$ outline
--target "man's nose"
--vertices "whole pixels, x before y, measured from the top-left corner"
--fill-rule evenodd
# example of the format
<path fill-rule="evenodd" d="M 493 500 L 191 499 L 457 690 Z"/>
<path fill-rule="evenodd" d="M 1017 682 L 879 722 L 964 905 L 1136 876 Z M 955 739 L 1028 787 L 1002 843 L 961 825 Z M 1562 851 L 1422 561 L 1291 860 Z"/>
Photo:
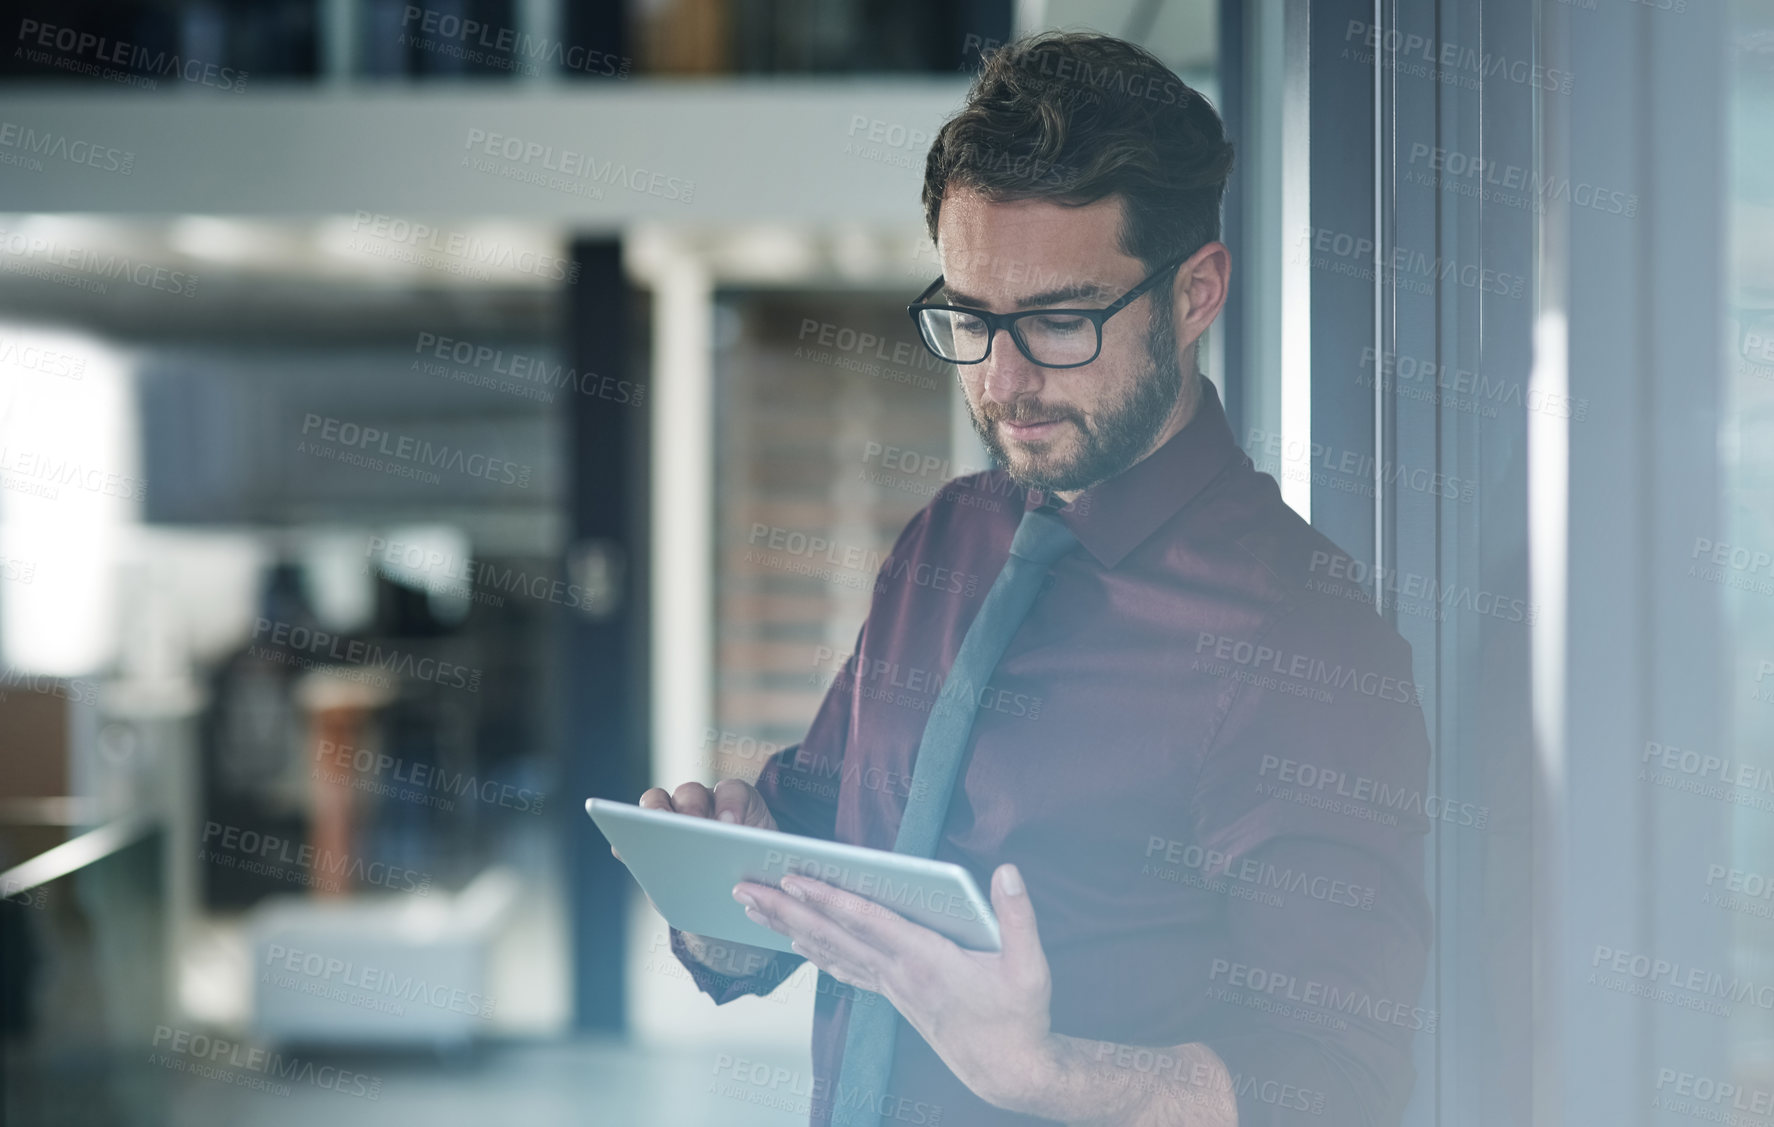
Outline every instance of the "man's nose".
<path fill-rule="evenodd" d="M 1043 377 L 1041 367 L 1028 359 L 1017 345 L 1008 328 L 1002 328 L 995 334 L 988 358 L 979 366 L 983 369 L 981 391 L 983 398 L 1007 405 L 1028 394 L 1039 391 Z"/>

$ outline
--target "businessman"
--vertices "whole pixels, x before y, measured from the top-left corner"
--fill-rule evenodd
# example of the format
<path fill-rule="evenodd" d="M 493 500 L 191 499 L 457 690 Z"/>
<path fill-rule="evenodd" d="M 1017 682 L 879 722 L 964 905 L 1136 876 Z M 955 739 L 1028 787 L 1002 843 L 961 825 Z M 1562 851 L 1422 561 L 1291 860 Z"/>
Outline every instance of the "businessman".
<path fill-rule="evenodd" d="M 641 805 L 955 861 L 986 882 L 1003 936 L 1000 952 L 968 951 L 882 905 L 802 877 L 733 889 L 752 919 L 793 939 L 793 956 L 672 932 L 673 949 L 716 1003 L 772 989 L 805 959 L 821 974 L 813 1037 L 813 1124 L 1397 1125 L 1412 1084 L 1411 1038 L 1435 1032 L 1436 1014 L 1418 1004 L 1432 928 L 1422 874 L 1429 818 L 1450 816 L 1426 791 L 1429 749 L 1407 644 L 1337 577 L 1349 559 L 1292 512 L 1235 443 L 1215 388 L 1198 371 L 1196 346 L 1225 303 L 1231 264 L 1217 221 L 1233 154 L 1215 110 L 1145 50 L 1107 36 L 1067 33 L 1020 40 L 994 52 L 928 154 L 922 204 L 944 273 L 909 307 L 926 347 L 955 366 L 976 427 L 1000 469 L 955 480 L 905 527 L 884 564 L 855 646 L 801 743 L 773 755 L 756 780 L 648 790 Z M 982 577 L 972 593 L 908 580 L 925 564 Z"/>

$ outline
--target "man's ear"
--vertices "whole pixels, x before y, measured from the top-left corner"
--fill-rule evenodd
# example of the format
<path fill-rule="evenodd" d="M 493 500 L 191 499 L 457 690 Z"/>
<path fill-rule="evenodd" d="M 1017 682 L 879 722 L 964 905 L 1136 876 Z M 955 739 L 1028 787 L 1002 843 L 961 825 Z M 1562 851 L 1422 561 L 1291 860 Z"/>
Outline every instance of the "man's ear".
<path fill-rule="evenodd" d="M 1221 242 L 1214 241 L 1203 246 L 1179 266 L 1172 287 L 1173 317 L 1179 341 L 1197 341 L 1220 313 L 1228 296 L 1231 266 L 1230 250 Z"/>

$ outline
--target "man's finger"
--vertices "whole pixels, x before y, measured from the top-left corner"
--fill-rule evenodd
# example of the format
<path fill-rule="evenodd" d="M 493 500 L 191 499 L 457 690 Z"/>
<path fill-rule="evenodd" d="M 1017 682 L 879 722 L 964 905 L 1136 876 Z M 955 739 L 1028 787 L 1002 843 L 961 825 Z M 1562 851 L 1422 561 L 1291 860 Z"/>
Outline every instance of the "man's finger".
<path fill-rule="evenodd" d="M 772 890 L 771 908 L 779 917 L 797 923 L 808 918 L 824 921 L 848 937 L 852 937 L 866 949 L 896 959 L 906 952 L 917 951 L 930 942 L 949 943 L 945 938 L 900 916 L 886 907 L 827 884 L 803 876 L 785 876 L 781 890 Z"/>
<path fill-rule="evenodd" d="M 677 787 L 671 794 L 672 806 L 680 813 L 703 817 L 713 817 L 713 795 L 707 787 L 699 782 L 686 782 Z"/>
<path fill-rule="evenodd" d="M 661 787 L 653 787 L 644 791 L 638 800 L 638 805 L 643 808 L 661 810 L 669 812 L 674 810 L 670 794 Z"/>
<path fill-rule="evenodd" d="M 735 898 L 749 897 L 756 907 L 747 913 L 754 920 L 816 950 L 829 951 L 832 957 L 858 966 L 871 967 L 886 954 L 813 905 L 798 900 L 782 891 L 743 881 L 735 890 Z"/>
<path fill-rule="evenodd" d="M 813 951 L 798 941 L 790 941 L 792 950 L 841 983 L 859 990 L 882 994 L 882 989 L 870 970 L 855 966 L 836 958 L 828 951 Z"/>
<path fill-rule="evenodd" d="M 752 825 L 749 819 L 750 811 L 750 786 L 737 779 L 724 779 L 715 785 L 715 818 L 720 822 L 732 822 L 737 825 Z"/>
<path fill-rule="evenodd" d="M 876 949 L 889 952 L 915 949 L 933 937 L 942 942 L 949 942 L 933 931 L 911 921 L 884 905 L 828 884 L 802 876 L 791 875 L 783 878 L 783 891 L 791 897 L 797 897 Z"/>
<path fill-rule="evenodd" d="M 714 802 L 714 816 L 720 820 L 742 825 L 760 826 L 774 824 L 756 791 L 740 779 L 725 779 L 716 784 L 713 792 Z"/>

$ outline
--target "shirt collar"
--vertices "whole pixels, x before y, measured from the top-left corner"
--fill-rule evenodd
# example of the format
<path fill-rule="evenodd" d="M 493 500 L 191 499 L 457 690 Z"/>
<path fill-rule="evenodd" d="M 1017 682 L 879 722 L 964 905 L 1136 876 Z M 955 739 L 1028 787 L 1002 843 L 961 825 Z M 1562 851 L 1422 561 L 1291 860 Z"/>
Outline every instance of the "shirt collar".
<path fill-rule="evenodd" d="M 1101 566 L 1112 568 L 1192 500 L 1239 452 L 1214 384 L 1200 375 L 1198 403 L 1191 421 L 1152 454 L 1117 476 L 1086 490 L 1073 502 L 1056 512 Z M 1041 489 L 1026 490 L 1025 510 L 1039 508 L 1048 500 Z"/>

